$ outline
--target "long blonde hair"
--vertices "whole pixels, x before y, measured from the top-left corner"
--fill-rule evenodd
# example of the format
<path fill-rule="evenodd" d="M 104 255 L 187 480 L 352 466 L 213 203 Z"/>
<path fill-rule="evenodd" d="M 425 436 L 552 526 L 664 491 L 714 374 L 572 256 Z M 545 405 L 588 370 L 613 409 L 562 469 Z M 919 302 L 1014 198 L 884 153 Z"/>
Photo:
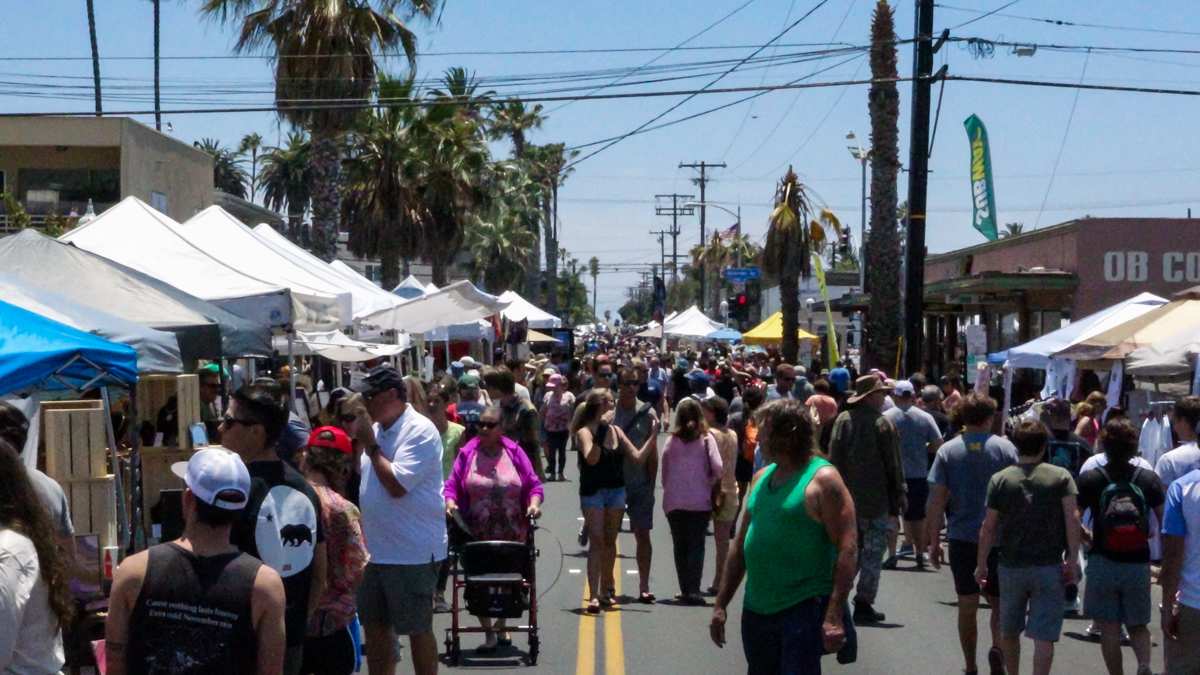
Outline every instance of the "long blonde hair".
<path fill-rule="evenodd" d="M 682 441 L 687 442 L 695 441 L 703 435 L 708 429 L 702 406 L 696 399 L 688 397 L 682 400 L 677 407 L 675 425 L 672 434 Z"/>

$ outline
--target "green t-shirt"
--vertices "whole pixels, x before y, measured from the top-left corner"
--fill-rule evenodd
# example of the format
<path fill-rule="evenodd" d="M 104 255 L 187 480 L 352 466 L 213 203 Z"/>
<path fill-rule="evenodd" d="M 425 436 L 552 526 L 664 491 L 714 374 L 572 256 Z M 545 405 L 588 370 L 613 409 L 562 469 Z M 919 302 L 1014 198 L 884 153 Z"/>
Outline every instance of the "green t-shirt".
<path fill-rule="evenodd" d="M 1064 497 L 1077 495 L 1076 485 L 1067 469 L 1043 462 L 1036 464 L 1020 464 L 1008 467 L 994 474 L 989 483 L 987 494 L 987 507 L 1000 513 L 997 544 L 1000 548 L 1000 563 L 1009 567 L 1028 567 L 1061 564 L 1067 547 L 1066 530 L 1062 501 Z"/>
<path fill-rule="evenodd" d="M 771 487 L 770 480 L 777 468 L 775 464 L 769 465 L 746 500 L 751 519 L 745 542 L 746 587 L 744 597 L 744 607 L 758 614 L 775 614 L 811 598 L 829 595 L 833 587 L 833 571 L 837 552 L 823 525 L 809 516 L 805 509 L 804 496 L 805 490 L 818 470 L 830 463 L 818 457 L 813 457 L 804 471 L 797 473 L 782 485 Z"/>
<path fill-rule="evenodd" d="M 447 426 L 446 431 L 441 434 L 441 439 L 443 448 L 442 463 L 442 472 L 443 480 L 449 477 L 458 454 L 460 448 L 461 440 L 465 427 L 453 422 L 447 422 Z"/>

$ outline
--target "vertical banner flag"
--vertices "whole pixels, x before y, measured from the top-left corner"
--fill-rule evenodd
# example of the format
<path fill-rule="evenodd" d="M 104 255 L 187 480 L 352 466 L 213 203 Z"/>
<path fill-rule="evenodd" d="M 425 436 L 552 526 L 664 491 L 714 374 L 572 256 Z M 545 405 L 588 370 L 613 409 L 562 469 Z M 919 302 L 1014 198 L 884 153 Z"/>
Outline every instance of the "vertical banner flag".
<path fill-rule="evenodd" d="M 976 115 L 973 114 L 964 121 L 971 149 L 970 175 L 973 207 L 973 226 L 990 241 L 998 240 L 993 182 L 987 133 L 984 124 Z"/>
<path fill-rule="evenodd" d="M 812 257 L 814 273 L 817 279 L 822 300 L 824 304 L 827 320 L 827 332 L 829 343 L 829 365 L 830 369 L 836 368 L 840 359 L 837 340 L 837 334 L 831 310 L 825 275 L 820 256 L 813 252 Z"/>

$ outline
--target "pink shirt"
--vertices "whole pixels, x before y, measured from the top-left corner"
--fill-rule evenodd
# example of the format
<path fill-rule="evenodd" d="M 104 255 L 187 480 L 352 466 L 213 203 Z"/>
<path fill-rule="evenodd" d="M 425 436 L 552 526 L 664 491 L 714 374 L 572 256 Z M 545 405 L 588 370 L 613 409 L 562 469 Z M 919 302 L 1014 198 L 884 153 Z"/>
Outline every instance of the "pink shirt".
<path fill-rule="evenodd" d="M 712 511 L 712 487 L 720 481 L 723 473 L 723 465 L 716 441 L 711 434 L 706 433 L 701 438 L 691 442 L 685 442 L 672 435 L 661 455 L 660 462 L 663 490 L 663 509 L 666 514 L 675 510 Z"/>

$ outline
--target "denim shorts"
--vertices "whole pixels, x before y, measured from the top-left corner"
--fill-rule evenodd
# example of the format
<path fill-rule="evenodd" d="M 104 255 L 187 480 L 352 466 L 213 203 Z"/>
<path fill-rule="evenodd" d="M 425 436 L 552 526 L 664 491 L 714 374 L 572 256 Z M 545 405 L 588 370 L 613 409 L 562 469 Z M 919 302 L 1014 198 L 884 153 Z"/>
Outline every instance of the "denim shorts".
<path fill-rule="evenodd" d="M 580 497 L 581 509 L 616 509 L 625 507 L 626 499 L 626 494 L 624 486 L 619 488 L 606 488 L 598 489 L 594 494 Z"/>
<path fill-rule="evenodd" d="M 1008 636 L 1017 636 L 1024 630 L 1027 637 L 1034 640 L 1056 642 L 1060 638 L 1063 621 L 1064 588 L 1061 565 L 1021 567 L 1010 567 L 1000 564 L 998 570 L 1001 582 L 999 604 L 1001 634 Z"/>
<path fill-rule="evenodd" d="M 1150 623 L 1152 611 L 1150 573 L 1149 563 L 1122 563 L 1112 561 L 1094 551 L 1088 556 L 1085 578 L 1084 613 L 1095 621 L 1118 622 L 1128 627 L 1144 626 Z"/>

